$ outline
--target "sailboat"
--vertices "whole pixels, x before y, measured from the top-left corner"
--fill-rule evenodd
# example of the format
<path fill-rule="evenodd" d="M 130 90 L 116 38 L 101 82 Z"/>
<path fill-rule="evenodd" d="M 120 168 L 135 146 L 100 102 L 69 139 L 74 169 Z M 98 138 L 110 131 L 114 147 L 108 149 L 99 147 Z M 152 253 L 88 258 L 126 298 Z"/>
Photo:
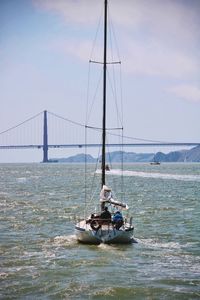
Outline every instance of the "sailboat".
<path fill-rule="evenodd" d="M 98 244 L 102 243 L 113 244 L 117 243 L 122 244 L 127 243 L 131 243 L 134 241 L 133 234 L 134 228 L 132 224 L 132 216 L 130 219 L 124 218 L 122 214 L 123 210 L 128 210 L 128 205 L 113 198 L 111 188 L 106 185 L 106 169 L 107 171 L 106 162 L 106 78 L 107 56 L 107 8 L 108 2 L 109 1 L 105 0 L 104 5 L 104 43 L 103 76 L 103 106 L 102 129 L 102 148 L 101 171 L 100 204 L 100 212 L 93 211 L 95 212 L 78 220 L 75 225 L 75 231 L 76 237 L 79 242 L 91 244 Z"/>

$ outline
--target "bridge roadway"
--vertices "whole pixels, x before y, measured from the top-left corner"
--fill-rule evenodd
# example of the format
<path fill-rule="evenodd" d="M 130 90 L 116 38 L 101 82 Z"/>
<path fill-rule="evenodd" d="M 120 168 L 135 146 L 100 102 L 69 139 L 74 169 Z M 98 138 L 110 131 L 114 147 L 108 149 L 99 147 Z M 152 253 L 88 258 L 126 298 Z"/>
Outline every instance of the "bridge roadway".
<path fill-rule="evenodd" d="M 196 146 L 200 145 L 200 143 L 196 142 L 198 143 L 190 142 L 191 143 L 183 142 L 178 142 L 180 143 L 174 142 L 170 143 L 124 143 L 123 146 L 126 147 L 145 147 L 164 146 Z M 88 144 L 50 144 L 48 145 L 48 149 L 51 148 L 72 148 L 99 147 L 101 146 L 101 144 L 95 143 L 92 143 Z M 35 145 L 0 145 L 0 149 L 27 149 L 32 148 L 43 149 L 43 145 L 39 144 Z M 117 147 L 121 146 L 121 144 L 113 143 L 109 143 L 105 145 L 109 147 Z"/>

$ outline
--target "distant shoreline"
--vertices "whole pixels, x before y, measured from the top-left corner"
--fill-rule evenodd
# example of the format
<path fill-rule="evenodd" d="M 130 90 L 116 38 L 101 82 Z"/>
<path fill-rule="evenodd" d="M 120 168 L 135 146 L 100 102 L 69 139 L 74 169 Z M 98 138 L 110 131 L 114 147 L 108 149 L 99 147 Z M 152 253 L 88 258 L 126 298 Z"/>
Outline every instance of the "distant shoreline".
<path fill-rule="evenodd" d="M 162 152 L 152 153 L 140 153 L 120 151 L 114 151 L 106 154 L 106 162 L 109 164 L 117 163 L 121 163 L 123 156 L 123 163 L 149 163 L 180 162 L 200 162 L 200 146 L 196 146 L 189 150 L 172 151 L 166 154 Z M 65 158 L 55 158 L 49 159 L 49 163 L 60 163 L 58 162 L 67 163 L 85 163 L 85 160 L 88 164 L 91 163 L 97 163 L 97 161 L 101 161 L 101 157 L 98 159 L 89 154 L 85 154 L 81 153 L 76 155 Z"/>

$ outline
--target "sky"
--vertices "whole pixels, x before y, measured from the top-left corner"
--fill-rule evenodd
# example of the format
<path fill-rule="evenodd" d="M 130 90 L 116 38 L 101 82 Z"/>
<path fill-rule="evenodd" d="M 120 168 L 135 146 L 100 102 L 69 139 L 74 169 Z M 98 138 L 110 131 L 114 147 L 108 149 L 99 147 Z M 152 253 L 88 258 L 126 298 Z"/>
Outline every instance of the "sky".
<path fill-rule="evenodd" d="M 181 142 L 200 142 L 200 29 L 200 0 L 109 0 L 109 21 L 113 30 L 117 50 L 109 60 L 118 59 L 119 54 L 122 84 L 123 120 L 124 134 L 128 136 L 160 141 Z M 0 132 L 18 124 L 42 111 L 46 110 L 85 125 L 86 105 L 88 98 L 88 75 L 90 68 L 89 59 L 102 61 L 101 34 L 101 18 L 103 11 L 103 0 L 0 0 L 0 101 L 1 105 L 0 116 Z M 41 150 L 0 150 L 0 162 L 41 161 L 42 155 Z M 49 156 L 68 156 L 73 151 L 64 149 L 52 152 Z M 99 118 L 99 106 L 91 120 L 92 124 Z M 99 73 L 101 66 L 94 66 L 94 72 Z M 109 108 L 108 119 L 112 119 L 112 108 Z M 98 40 L 93 50 L 95 35 Z M 96 75 L 91 75 L 94 80 Z M 128 151 L 136 151 L 135 148 Z"/>

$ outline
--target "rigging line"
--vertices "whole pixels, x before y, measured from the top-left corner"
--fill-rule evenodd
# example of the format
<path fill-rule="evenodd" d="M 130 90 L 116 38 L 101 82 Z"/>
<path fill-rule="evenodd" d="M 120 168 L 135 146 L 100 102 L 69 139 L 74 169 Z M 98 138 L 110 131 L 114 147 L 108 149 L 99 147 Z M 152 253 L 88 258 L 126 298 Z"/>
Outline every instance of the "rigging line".
<path fill-rule="evenodd" d="M 81 127 L 85 127 L 86 126 L 82 124 L 75 121 L 73 121 L 67 118 L 65 118 L 54 113 L 48 111 L 49 114 L 54 116 L 55 117 L 59 118 L 63 120 L 76 125 Z"/>
<path fill-rule="evenodd" d="M 114 27 L 112 22 L 112 18 L 110 17 L 109 16 L 110 27 L 110 31 L 112 31 L 116 47 L 118 57 L 119 61 L 121 61 L 119 47 L 118 46 L 118 42 L 117 41 L 115 32 Z"/>
<path fill-rule="evenodd" d="M 86 125 L 85 127 L 90 129 L 99 130 L 97 131 L 102 131 L 102 128 L 100 127 L 95 127 Z M 115 127 L 117 128 L 106 128 L 106 130 L 121 130 L 124 128 L 120 127 L 119 128 Z"/>
<path fill-rule="evenodd" d="M 115 68 L 116 67 L 112 66 L 112 73 L 113 85 L 112 87 L 111 78 L 109 78 L 109 70 L 108 73 L 108 78 L 111 80 L 109 80 L 111 88 L 111 89 L 113 92 L 113 96 L 115 103 L 117 115 L 117 122 L 119 127 L 120 122 L 122 126 L 122 124 L 119 111 L 118 107 L 117 94 L 116 83 Z M 111 26 L 107 27 L 109 28 L 109 33 L 111 49 L 111 53 L 112 61 L 114 60 L 114 53 L 113 48 L 112 37 Z M 110 23 L 110 17 L 109 19 L 109 25 Z"/>
<path fill-rule="evenodd" d="M 123 128 L 123 113 L 122 94 L 122 87 L 121 68 L 121 60 L 119 52 L 119 49 L 115 33 L 114 28 L 110 14 L 110 10 L 108 10 L 109 18 L 109 26 L 110 38 L 111 50 L 112 60 L 114 60 L 113 53 L 113 40 L 114 38 L 114 44 L 116 48 L 117 54 L 117 58 L 120 62 L 119 82 L 120 90 L 120 104 L 121 108 L 119 111 L 119 107 L 117 99 L 118 98 L 117 95 L 116 80 L 116 76 L 114 67 L 114 65 L 112 69 L 114 86 L 113 95 L 115 94 L 115 96 L 114 96 L 116 108 L 118 120 L 117 119 L 118 124 L 122 123 L 121 124 Z M 108 75 L 109 77 L 109 72 Z M 121 110 L 121 114 L 120 112 Z M 112 38 L 113 36 L 113 39 Z"/>
<path fill-rule="evenodd" d="M 95 178 L 97 174 L 96 173 L 98 167 L 100 154 L 101 148 L 99 145 L 98 152 L 98 153 L 95 166 L 95 171 L 92 178 L 92 182 L 91 186 L 90 195 L 92 195 L 91 199 L 92 197 L 93 199 L 95 191 L 93 190 L 94 186 L 94 184 Z"/>
<path fill-rule="evenodd" d="M 90 59 L 92 57 L 96 43 L 97 39 L 97 36 L 100 30 L 100 26 L 102 22 L 103 16 L 103 9 L 102 9 L 99 19 L 96 32 L 92 47 L 92 49 L 90 55 Z"/>
<path fill-rule="evenodd" d="M 160 141 L 156 140 L 145 139 L 139 138 L 126 136 L 122 136 L 125 138 L 135 140 L 144 141 L 148 142 L 163 143 L 169 143 L 166 141 L 162 141 L 158 140 Z"/>
<path fill-rule="evenodd" d="M 101 71 L 100 74 L 96 89 L 94 94 L 93 99 L 91 104 L 90 109 L 88 113 L 88 119 L 86 121 L 86 125 L 89 121 L 89 119 L 94 105 L 98 90 L 99 90 L 101 79 L 102 81 L 102 77 L 103 75 Z"/>
<path fill-rule="evenodd" d="M 114 87 L 115 88 L 113 88 L 110 75 L 109 76 L 109 71 L 107 70 L 108 77 L 108 81 L 110 84 L 111 89 L 113 94 L 113 97 L 115 101 L 116 110 L 118 119 L 121 125 L 122 126 L 123 126 L 122 122 L 122 118 L 121 120 L 119 110 L 118 106 L 117 99 L 116 93 L 117 95 L 116 90 L 116 86 L 115 77 L 113 74 Z"/>
<path fill-rule="evenodd" d="M 92 106 L 89 113 L 89 98 L 90 88 L 89 90 L 90 84 L 90 72 L 91 74 L 90 62 L 89 64 L 88 76 L 87 91 L 87 99 L 86 116 L 86 124 L 88 123 L 89 117 L 89 116 L 91 112 Z M 103 9 L 102 9 L 99 19 L 96 32 L 92 47 L 90 55 L 90 60 L 88 61 L 91 62 L 91 57 L 92 59 L 93 54 L 97 39 L 98 34 L 100 30 L 100 25 L 102 21 L 103 15 Z"/>
<path fill-rule="evenodd" d="M 121 111 L 121 115 L 122 121 L 121 119 L 122 124 L 124 124 L 123 121 L 123 117 L 124 113 L 123 108 L 123 95 L 122 90 L 123 92 L 122 81 L 122 69 L 120 64 L 120 80 L 119 78 L 120 82 L 120 97 Z"/>
<path fill-rule="evenodd" d="M 89 116 L 88 118 L 89 114 L 88 112 L 89 106 L 89 100 L 90 88 L 89 90 L 90 82 L 90 68 L 91 70 L 90 65 L 89 63 L 88 73 L 87 88 L 87 97 L 86 112 L 86 123 L 87 125 L 88 121 Z"/>
<path fill-rule="evenodd" d="M 121 64 L 121 61 L 113 61 L 111 62 L 106 62 L 106 65 L 112 64 L 111 65 L 117 64 Z M 102 62 L 91 60 L 89 60 L 89 63 L 99 64 L 103 64 L 101 65 L 105 64 Z"/>
<path fill-rule="evenodd" d="M 122 193 L 121 197 L 123 202 L 125 200 L 124 197 L 125 196 L 124 193 L 124 179 L 123 175 L 124 167 L 124 151 L 123 144 L 123 140 L 124 134 L 123 136 L 123 131 L 122 129 L 121 142 L 121 171 L 122 169 L 121 177 L 121 189 Z"/>
<path fill-rule="evenodd" d="M 113 37 L 114 41 L 114 44 L 116 48 L 117 56 L 117 58 L 120 62 L 120 67 L 119 78 L 120 94 L 121 114 L 118 115 L 118 119 L 119 118 L 122 125 L 123 127 L 123 112 L 122 95 L 122 86 L 121 69 L 121 60 L 120 53 L 116 36 L 115 32 L 114 27 L 111 16 L 109 18 L 109 22 L 110 24 L 109 29 L 111 33 L 109 34 Z M 115 88 L 115 93 L 116 91 L 116 80 L 114 72 L 114 67 L 113 69 L 113 76 Z M 110 10 L 109 13 L 110 15 Z M 117 106 L 118 108 L 118 103 Z M 118 110 L 119 112 L 119 109 Z"/>
<path fill-rule="evenodd" d="M 49 114 L 54 116 L 63 120 L 79 126 L 82 127 L 83 127 L 96 130 L 98 131 L 102 130 L 102 128 L 89 126 L 87 125 L 82 124 L 71 120 L 67 118 L 65 118 L 54 113 L 48 111 Z M 120 130 L 123 128 L 107 128 L 109 129 L 105 129 L 108 130 Z"/>
<path fill-rule="evenodd" d="M 102 130 L 102 128 L 94 127 L 86 125 L 84 125 L 82 124 L 71 120 L 60 116 L 56 114 L 52 113 L 48 111 L 48 113 L 54 116 L 69 122 L 76 125 L 83 127 L 88 127 L 86 128 L 93 129 L 98 131 Z M 141 138 L 126 136 L 123 135 L 123 138 L 125 138 L 133 140 L 144 141 L 148 142 L 163 143 L 168 143 L 167 141 L 153 140 Z M 123 130 L 123 127 L 119 128 L 112 128 L 106 129 L 107 131 L 110 130 Z M 120 137 L 121 135 L 108 132 L 107 133 L 107 134 Z"/>
<path fill-rule="evenodd" d="M 84 212 L 85 211 L 84 213 L 86 214 L 87 202 L 87 146 L 85 148 L 85 208 Z M 85 145 L 87 145 L 87 128 L 85 126 Z M 86 215 L 83 217 L 86 218 Z"/>
<path fill-rule="evenodd" d="M 100 87 L 100 85 L 102 78 L 103 75 L 101 71 L 100 70 L 100 74 L 96 89 L 94 94 L 93 99 L 89 110 L 88 107 L 87 107 L 87 111 L 90 111 L 87 113 L 87 117 L 86 124 L 88 124 L 91 113 L 94 106 L 95 100 L 97 96 L 98 91 Z M 88 104 L 87 106 L 89 106 L 89 98 L 88 100 Z M 88 98 L 89 96 L 89 91 L 88 92 Z M 112 89 L 112 84 L 111 87 Z M 87 88 L 89 89 L 89 87 Z M 91 75 L 91 72 L 90 73 Z"/>
<path fill-rule="evenodd" d="M 12 127 L 11 127 L 8 129 L 1 132 L 0 131 L 0 135 L 12 130 L 28 122 L 37 117 L 41 114 L 43 114 L 43 111 L 35 115 L 34 116 L 29 118 L 30 119 L 27 119 L 24 121 Z"/>
<path fill-rule="evenodd" d="M 162 144 L 166 143 L 166 144 L 170 142 L 165 141 L 161 141 L 153 140 L 138 138 L 134 137 L 126 136 L 123 135 L 123 138 L 125 138 L 133 140 L 144 141 L 149 142 L 160 143 L 164 143 Z M 107 134 L 115 136 L 121 136 L 118 134 L 110 133 L 108 132 Z M 122 129 L 123 131 L 123 128 Z"/>
<path fill-rule="evenodd" d="M 112 164 L 110 150 L 110 148 L 111 147 L 107 146 L 108 151 L 107 152 L 108 156 L 108 160 L 111 168 L 112 170 Z M 106 136 L 106 142 L 108 145 L 108 136 Z"/>
<path fill-rule="evenodd" d="M 124 145 L 123 147 L 124 139 L 124 130 L 122 130 L 121 143 L 122 143 L 121 148 L 122 154 L 121 169 L 122 170 L 121 179 L 122 195 L 122 201 L 125 201 L 124 185 L 124 178 L 123 174 L 124 170 Z"/>

